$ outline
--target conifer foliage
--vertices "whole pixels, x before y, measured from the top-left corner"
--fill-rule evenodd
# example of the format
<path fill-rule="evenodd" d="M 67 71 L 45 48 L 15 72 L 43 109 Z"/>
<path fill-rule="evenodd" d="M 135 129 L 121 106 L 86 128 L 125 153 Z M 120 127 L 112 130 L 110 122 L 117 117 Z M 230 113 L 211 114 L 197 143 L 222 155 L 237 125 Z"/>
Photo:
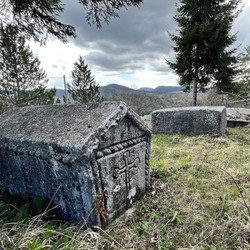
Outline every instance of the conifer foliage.
<path fill-rule="evenodd" d="M 237 60 L 235 55 L 236 49 L 230 47 L 236 39 L 235 35 L 230 34 L 233 22 L 239 13 L 238 8 L 241 0 L 181 0 L 175 16 L 175 19 L 179 26 L 179 30 L 178 34 L 169 34 L 175 44 L 174 49 L 176 56 L 175 62 L 168 62 L 169 66 L 180 76 L 179 85 L 194 86 L 194 99 L 193 104 L 196 105 L 197 93 L 197 87 L 203 88 L 208 85 L 214 85 L 218 91 L 234 91 L 234 84 L 233 80 L 235 72 L 234 67 Z"/>
<path fill-rule="evenodd" d="M 65 6 L 72 1 L 70 0 L 65 5 L 65 1 L 59 0 L 0 0 L 0 16 L 6 23 L 10 23 L 18 27 L 19 32 L 26 36 L 31 37 L 35 40 L 44 43 L 49 33 L 55 36 L 63 42 L 67 42 L 67 37 L 76 37 L 76 31 L 74 27 L 68 24 L 63 23 L 60 19 L 60 15 L 64 10 Z M 102 22 L 108 23 L 112 17 L 118 17 L 118 12 L 122 8 L 126 8 L 129 6 L 134 6 L 138 7 L 143 1 L 143 0 L 91 0 L 78 0 L 79 4 L 82 5 L 83 15 L 87 9 L 86 20 L 89 24 L 94 24 L 100 29 Z"/>
<path fill-rule="evenodd" d="M 0 102 L 8 105 L 9 106 L 19 106 L 32 105 L 49 104 L 54 102 L 53 96 L 55 95 L 55 89 L 47 91 L 45 88 L 45 84 L 47 83 L 46 74 L 44 70 L 40 68 L 40 62 L 38 58 L 34 56 L 29 47 L 25 43 L 25 38 L 19 35 L 16 27 L 10 25 L 6 27 L 0 27 L 0 48 L 1 46 L 0 55 Z"/>
<path fill-rule="evenodd" d="M 71 95 L 73 100 L 79 102 L 79 103 L 98 102 L 102 101 L 102 98 L 100 97 L 99 86 L 92 75 L 91 71 L 85 63 L 82 57 L 80 57 L 79 60 L 74 63 L 74 68 L 71 74 L 72 80 L 71 85 L 67 84 L 68 91 Z"/>
<path fill-rule="evenodd" d="M 239 58 L 239 64 L 237 70 L 238 68 L 239 73 L 236 78 L 236 80 L 238 91 L 238 95 L 243 96 L 249 96 L 250 94 L 250 46 L 248 46 L 245 50 L 245 52 L 240 55 Z"/>

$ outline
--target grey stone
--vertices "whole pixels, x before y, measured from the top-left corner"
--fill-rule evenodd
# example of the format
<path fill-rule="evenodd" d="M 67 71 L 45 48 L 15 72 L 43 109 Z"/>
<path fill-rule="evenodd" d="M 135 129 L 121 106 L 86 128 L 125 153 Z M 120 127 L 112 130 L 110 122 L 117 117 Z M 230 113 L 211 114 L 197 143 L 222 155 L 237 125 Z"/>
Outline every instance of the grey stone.
<path fill-rule="evenodd" d="M 216 135 L 220 136 L 225 134 L 227 119 L 226 108 L 222 106 L 212 107 L 208 106 L 208 107 L 203 106 L 201 107 L 193 107 L 173 108 L 154 111 L 152 114 L 152 132 L 155 134 L 173 134 L 194 135 L 207 134 L 212 135 Z"/>
<path fill-rule="evenodd" d="M 13 195 L 18 195 L 25 199 L 29 199 L 36 196 L 40 196 L 52 199 L 58 214 L 63 219 L 75 221 L 85 220 L 89 226 L 104 226 L 126 211 L 131 206 L 133 202 L 141 197 L 150 184 L 149 167 L 149 159 L 151 132 L 141 119 L 122 102 L 105 102 L 100 104 L 80 105 L 60 105 L 25 107 L 6 112 L 0 116 L 0 185 Z"/>
<path fill-rule="evenodd" d="M 227 108 L 227 126 L 230 127 L 242 126 L 246 126 L 250 124 L 250 109 L 242 108 Z"/>

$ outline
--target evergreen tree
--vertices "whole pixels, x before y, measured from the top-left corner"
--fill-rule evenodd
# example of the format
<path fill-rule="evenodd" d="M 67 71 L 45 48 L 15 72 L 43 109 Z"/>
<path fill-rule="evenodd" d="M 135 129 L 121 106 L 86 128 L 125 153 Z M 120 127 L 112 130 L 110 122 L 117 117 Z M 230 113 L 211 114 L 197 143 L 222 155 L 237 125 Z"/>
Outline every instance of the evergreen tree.
<path fill-rule="evenodd" d="M 239 62 L 238 69 L 239 73 L 236 78 L 237 87 L 238 93 L 240 96 L 248 96 L 250 93 L 250 46 L 248 46 L 245 51 L 245 53 L 241 54 L 239 57 Z"/>
<path fill-rule="evenodd" d="M 53 103 L 54 101 L 53 97 L 55 94 L 55 89 L 49 90 L 44 89 L 47 82 L 46 75 L 43 69 L 40 68 L 40 62 L 38 58 L 34 57 L 28 45 L 25 45 L 25 39 L 18 34 L 17 28 L 10 25 L 4 28 L 0 26 L 0 48 L 1 46 L 0 55 L 0 97 L 1 101 L 7 102 L 9 105 L 16 106 L 47 104 Z"/>
<path fill-rule="evenodd" d="M 84 60 L 80 56 L 78 63 L 77 60 L 74 64 L 74 68 L 71 74 L 72 80 L 71 85 L 67 84 L 68 90 L 68 91 L 71 95 L 74 101 L 76 101 L 82 103 L 95 102 L 99 102 L 103 100 L 100 96 L 99 87 L 91 73 L 91 70 L 89 69 L 87 63 L 85 66 Z"/>
<path fill-rule="evenodd" d="M 218 91 L 234 91 L 235 84 L 233 80 L 235 72 L 234 66 L 237 61 L 235 54 L 235 49 L 229 48 L 235 40 L 235 35 L 230 34 L 233 21 L 240 11 L 236 10 L 242 0 L 181 0 L 175 18 L 180 28 L 178 34 L 170 34 L 171 39 L 175 42 L 174 50 L 176 53 L 176 62 L 168 62 L 169 66 L 179 75 L 180 79 L 179 81 L 180 85 L 194 86 L 194 96 L 193 105 L 197 105 L 197 87 L 203 88 L 208 85 L 215 85 Z"/>
<path fill-rule="evenodd" d="M 56 104 L 60 104 L 61 102 L 61 101 L 58 97 L 55 102 Z"/>
<path fill-rule="evenodd" d="M 58 19 L 64 10 L 64 5 L 62 0 L 24 0 L 1 0 L 0 5 L 0 16 L 3 21 L 9 23 L 9 22 L 18 27 L 19 32 L 23 34 L 31 37 L 37 41 L 45 42 L 47 35 L 50 34 L 54 35 L 63 42 L 67 42 L 67 37 L 76 37 L 76 32 L 73 26 L 63 23 Z M 108 23 L 112 17 L 118 17 L 117 13 L 122 8 L 126 8 L 129 6 L 134 6 L 138 7 L 143 1 L 143 0 L 92 0 L 79 0 L 78 2 L 87 10 L 86 21 L 90 24 L 94 24 L 100 29 L 102 21 Z"/>

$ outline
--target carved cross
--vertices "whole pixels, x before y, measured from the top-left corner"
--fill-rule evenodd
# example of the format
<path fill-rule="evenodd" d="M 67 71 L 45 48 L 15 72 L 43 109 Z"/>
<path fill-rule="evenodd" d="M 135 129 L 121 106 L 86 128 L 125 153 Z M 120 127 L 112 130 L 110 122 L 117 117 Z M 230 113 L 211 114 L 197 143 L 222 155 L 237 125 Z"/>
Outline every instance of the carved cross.
<path fill-rule="evenodd" d="M 132 161 L 133 162 L 129 161 L 130 152 L 129 150 L 124 153 L 123 157 L 125 164 L 120 167 L 116 167 L 114 170 L 113 174 L 113 178 L 116 179 L 122 174 L 125 173 L 125 181 L 127 193 L 129 193 L 130 188 L 131 190 L 131 185 L 130 181 L 131 179 L 130 175 L 131 169 L 137 169 L 140 162 L 140 158 L 138 157 L 137 157 Z"/>

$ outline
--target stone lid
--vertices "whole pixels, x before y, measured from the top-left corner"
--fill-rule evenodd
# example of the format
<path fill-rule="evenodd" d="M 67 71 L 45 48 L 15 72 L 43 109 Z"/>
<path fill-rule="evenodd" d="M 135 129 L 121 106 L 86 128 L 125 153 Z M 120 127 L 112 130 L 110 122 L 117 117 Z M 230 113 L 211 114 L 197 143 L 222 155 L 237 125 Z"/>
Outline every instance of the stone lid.
<path fill-rule="evenodd" d="M 192 111 L 203 110 L 207 110 L 220 111 L 220 112 L 224 110 L 225 108 L 225 106 L 193 106 L 189 107 L 177 107 L 164 109 L 160 109 L 152 112 L 152 114 L 155 113 L 163 112 L 167 112 L 172 111 L 172 112 L 177 111 Z"/>
<path fill-rule="evenodd" d="M 0 141 L 6 139 L 16 141 L 42 142 L 43 143 L 55 144 L 66 147 L 73 147 L 79 149 L 85 145 L 96 144 L 96 135 L 104 133 L 113 125 L 116 125 L 118 121 L 127 115 L 143 130 L 145 130 L 149 133 L 151 132 L 144 123 L 134 112 L 129 109 L 125 103 L 121 102 L 103 102 L 98 104 L 90 104 L 84 105 L 80 104 L 68 105 L 57 105 L 35 106 L 31 106 L 14 109 L 3 113 L 0 117 Z"/>
<path fill-rule="evenodd" d="M 244 108 L 227 108 L 227 120 L 230 121 L 237 121 L 250 123 L 250 109 Z"/>

